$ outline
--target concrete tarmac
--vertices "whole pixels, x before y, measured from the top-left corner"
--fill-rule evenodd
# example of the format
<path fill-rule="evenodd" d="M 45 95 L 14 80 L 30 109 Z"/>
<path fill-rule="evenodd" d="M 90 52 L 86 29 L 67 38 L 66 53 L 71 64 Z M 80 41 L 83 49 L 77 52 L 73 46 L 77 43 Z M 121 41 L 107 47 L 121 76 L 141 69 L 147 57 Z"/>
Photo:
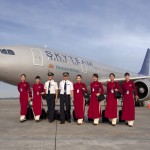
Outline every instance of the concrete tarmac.
<path fill-rule="evenodd" d="M 87 117 L 85 117 L 85 121 L 86 121 L 83 125 L 79 126 L 74 122 L 70 123 L 66 123 L 62 125 L 57 120 L 50 124 L 47 120 L 43 120 L 37 124 L 34 120 L 32 121 L 27 121 L 23 123 L 19 122 L 19 100 L 0 100 L 0 150 L 104 150 L 150 150 L 150 109 L 147 109 L 147 107 L 136 107 L 136 120 L 133 128 L 126 126 L 123 122 L 122 124 L 118 123 L 115 127 L 112 126 L 107 123 L 101 123 L 97 126 L 92 125 L 91 123 L 87 123 Z M 88 108 L 86 107 L 86 113 Z"/>

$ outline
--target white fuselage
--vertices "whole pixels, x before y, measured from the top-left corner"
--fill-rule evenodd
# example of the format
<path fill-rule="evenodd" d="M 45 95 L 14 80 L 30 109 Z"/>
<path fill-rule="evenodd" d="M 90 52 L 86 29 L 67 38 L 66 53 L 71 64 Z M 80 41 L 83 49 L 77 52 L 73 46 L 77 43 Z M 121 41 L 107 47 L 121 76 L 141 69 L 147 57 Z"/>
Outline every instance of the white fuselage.
<path fill-rule="evenodd" d="M 0 68 L 0 80 L 7 83 L 15 85 L 19 82 L 20 76 L 23 73 L 27 75 L 27 81 L 31 84 L 35 83 L 34 82 L 35 76 L 39 75 L 42 79 L 43 84 L 47 79 L 47 73 L 50 71 L 54 73 L 55 75 L 54 77 L 55 81 L 60 82 L 62 79 L 62 73 L 66 71 L 70 73 L 70 79 L 72 82 L 76 82 L 76 75 L 81 74 L 83 77 L 83 82 L 85 82 L 87 86 L 89 85 L 92 80 L 92 77 L 93 73 L 98 73 L 100 78 L 100 79 L 104 79 L 108 78 L 109 73 L 113 72 L 114 73 L 115 73 L 117 78 L 122 77 L 125 72 L 125 70 L 107 66 L 103 65 L 100 64 L 90 60 L 83 59 L 79 57 L 77 57 L 64 53 L 57 51 L 52 50 L 48 48 L 37 47 L 31 46 L 4 46 L 0 48 L 3 49 L 10 49 L 14 51 L 15 55 L 4 54 L 0 53 L 0 61 L 1 59 Z M 138 76 L 137 74 L 133 74 L 134 76 Z"/>

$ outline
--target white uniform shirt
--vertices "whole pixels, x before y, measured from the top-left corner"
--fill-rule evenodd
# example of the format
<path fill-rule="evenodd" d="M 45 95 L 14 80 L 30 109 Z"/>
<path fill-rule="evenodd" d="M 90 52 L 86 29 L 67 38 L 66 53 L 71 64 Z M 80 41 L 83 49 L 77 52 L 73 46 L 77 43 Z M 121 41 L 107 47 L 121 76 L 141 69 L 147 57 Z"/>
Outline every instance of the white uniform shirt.
<path fill-rule="evenodd" d="M 73 92 L 73 83 L 71 81 L 67 80 L 66 81 L 66 95 L 70 95 L 71 93 L 72 90 Z M 60 94 L 64 94 L 65 91 L 64 90 L 65 80 L 62 80 L 59 85 L 60 93 Z"/>
<path fill-rule="evenodd" d="M 58 90 L 58 87 L 57 82 L 56 82 L 53 80 L 47 80 L 49 81 L 45 82 L 44 88 L 46 91 L 46 93 L 47 95 L 49 90 L 50 90 L 50 95 L 51 94 L 56 94 L 56 90 Z M 49 88 L 49 82 L 50 84 L 50 89 L 47 88 Z"/>

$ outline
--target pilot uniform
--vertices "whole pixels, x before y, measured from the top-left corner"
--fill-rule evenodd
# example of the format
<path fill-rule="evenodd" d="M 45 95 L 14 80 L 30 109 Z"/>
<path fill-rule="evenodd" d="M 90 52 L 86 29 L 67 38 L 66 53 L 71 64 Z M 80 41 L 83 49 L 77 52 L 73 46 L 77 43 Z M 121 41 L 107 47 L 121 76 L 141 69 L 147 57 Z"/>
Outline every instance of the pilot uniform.
<path fill-rule="evenodd" d="M 19 82 L 18 85 L 18 90 L 20 94 L 20 99 L 19 97 L 20 101 L 20 109 L 21 107 L 20 112 L 21 117 L 20 118 L 20 122 L 22 122 L 26 120 L 26 116 L 25 118 L 27 112 L 28 102 L 28 98 L 30 97 L 31 99 L 32 95 L 32 92 L 30 88 L 30 84 L 28 82 L 24 81 L 25 82 Z"/>
<path fill-rule="evenodd" d="M 72 93 L 70 92 L 73 92 L 73 83 L 71 81 L 67 80 L 62 80 L 59 85 L 60 93 L 60 118 L 61 124 L 65 123 L 65 110 L 66 112 L 67 120 L 70 124 L 71 120 L 71 116 L 70 112 L 71 108 L 71 95 Z M 65 72 L 64 74 L 63 72 L 63 76 L 69 76 L 69 73 Z M 65 106 L 66 108 L 66 109 L 64 108 Z"/>
<path fill-rule="evenodd" d="M 84 97 L 84 93 L 87 92 L 87 89 L 85 84 L 83 83 L 75 83 L 74 86 L 74 108 L 76 119 L 78 119 L 77 123 L 80 125 L 81 124 L 82 124 L 84 116 L 84 110 L 85 104 Z"/>
<path fill-rule="evenodd" d="M 42 105 L 43 105 L 42 101 L 42 97 L 41 93 L 45 91 L 44 89 L 44 85 L 40 83 L 36 84 L 34 84 L 33 87 L 33 110 L 36 122 L 37 121 L 41 120 L 40 119 L 40 118 L 42 111 Z"/>
<path fill-rule="evenodd" d="M 98 93 L 102 94 L 104 93 L 104 89 L 103 88 L 102 83 L 98 82 L 99 81 L 95 81 L 90 84 L 91 90 L 91 94 L 89 106 L 88 113 L 88 118 L 93 119 L 94 119 L 94 125 L 98 125 L 99 121 L 99 119 L 101 116 L 101 109 L 100 104 L 97 98 L 96 94 Z"/>
<path fill-rule="evenodd" d="M 125 81 L 122 85 L 123 102 L 122 115 L 122 120 L 123 120 L 127 121 L 128 125 L 132 127 L 134 123 L 135 117 L 135 107 L 134 96 L 135 96 L 139 95 L 137 94 L 137 90 L 134 83 L 131 81 Z"/>
<path fill-rule="evenodd" d="M 56 92 L 58 89 L 58 87 L 57 82 L 56 82 L 53 80 L 48 80 L 46 83 L 45 81 L 44 90 L 45 88 L 46 98 L 48 109 L 48 116 L 49 122 L 52 122 L 54 120 L 55 106 Z M 50 72 L 49 71 L 48 76 L 54 76 L 54 74 Z"/>
<path fill-rule="evenodd" d="M 117 121 L 117 108 L 118 100 L 116 99 L 114 93 L 116 88 L 120 93 L 121 89 L 120 91 L 120 87 L 118 83 L 119 82 L 108 82 L 107 85 L 107 91 L 106 95 L 107 94 L 106 100 L 107 104 L 106 102 L 105 117 L 108 118 L 109 118 L 112 124 L 112 125 L 116 125 Z"/>

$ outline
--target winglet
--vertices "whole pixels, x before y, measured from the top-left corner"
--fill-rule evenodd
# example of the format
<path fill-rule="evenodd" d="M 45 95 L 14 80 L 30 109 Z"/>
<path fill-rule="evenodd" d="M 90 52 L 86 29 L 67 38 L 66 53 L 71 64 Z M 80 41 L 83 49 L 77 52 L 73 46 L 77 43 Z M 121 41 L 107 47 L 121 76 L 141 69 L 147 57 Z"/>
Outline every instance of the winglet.
<path fill-rule="evenodd" d="M 144 61 L 141 69 L 139 73 L 139 75 L 143 75 L 148 76 L 150 75 L 150 50 L 148 47 L 147 52 L 148 53 L 146 53 Z"/>

